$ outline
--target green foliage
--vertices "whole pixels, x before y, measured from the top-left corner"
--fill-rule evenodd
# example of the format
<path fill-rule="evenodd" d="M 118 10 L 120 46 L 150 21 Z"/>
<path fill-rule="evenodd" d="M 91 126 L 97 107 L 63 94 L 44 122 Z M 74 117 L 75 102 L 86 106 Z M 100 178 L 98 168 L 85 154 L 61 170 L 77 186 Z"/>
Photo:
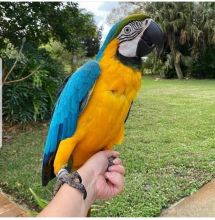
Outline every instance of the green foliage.
<path fill-rule="evenodd" d="M 14 83 L 6 84 L 3 89 L 3 117 L 5 121 L 12 122 L 21 122 L 21 123 L 34 120 L 34 121 L 47 119 L 50 117 L 51 113 L 54 103 L 56 94 L 60 85 L 65 77 L 63 67 L 53 59 L 49 55 L 46 50 L 42 49 L 37 50 L 29 44 L 26 44 L 23 50 L 25 57 L 25 62 L 19 62 L 13 72 L 14 73 L 9 76 L 8 80 L 11 81 L 19 79 L 31 73 L 32 73 L 32 76 L 22 81 Z M 4 68 L 7 69 L 14 61 L 14 59 L 4 59 Z"/>
<path fill-rule="evenodd" d="M 87 37 L 85 38 L 83 42 L 84 46 L 85 49 L 87 53 L 86 54 L 87 57 L 92 57 L 99 51 L 100 43 L 102 36 L 102 28 L 101 28 L 97 30 L 93 36 Z"/>
<path fill-rule="evenodd" d="M 193 67 L 193 71 L 192 76 L 196 78 L 215 78 L 215 48 L 211 47 L 213 48 L 207 48 L 201 55 L 194 63 Z"/>
<path fill-rule="evenodd" d="M 41 198 L 30 188 L 29 189 L 29 190 L 33 196 L 38 206 L 42 209 L 43 209 L 48 205 L 48 201 Z"/>
<path fill-rule="evenodd" d="M 76 53 L 74 53 L 65 49 L 65 45 L 59 42 L 60 41 L 54 41 L 52 38 L 49 43 L 45 45 L 43 45 L 39 48 L 45 48 L 49 53 L 52 58 L 56 60 L 63 65 L 65 70 L 67 74 L 71 74 L 71 72 L 73 72 L 80 66 L 85 63 L 86 59 L 86 55 L 88 58 L 88 52 L 82 48 L 77 49 Z M 93 48 L 95 46 L 92 46 L 92 50 Z"/>
<path fill-rule="evenodd" d="M 50 37 L 52 37 L 64 44 L 69 51 L 76 51 L 80 47 L 85 47 L 89 40 L 94 38 L 97 39 L 97 29 L 93 19 L 93 15 L 79 9 L 78 8 L 78 4 L 73 2 L 25 2 L 0 2 L 0 27 L 1 25 L 0 34 L 0 48 L 5 47 L 3 39 L 8 38 L 13 45 L 18 46 L 20 41 L 25 37 L 34 47 L 37 47 L 43 43 L 48 43 Z M 96 48 L 98 48 L 99 43 L 97 40 Z"/>
<path fill-rule="evenodd" d="M 170 54 L 173 59 L 174 65 L 175 67 L 177 64 L 176 72 L 178 77 L 184 77 L 197 76 L 192 67 L 194 61 L 197 60 L 204 59 L 202 55 L 203 50 L 210 45 L 214 45 L 215 34 L 214 27 L 215 23 L 213 18 L 215 10 L 215 3 L 210 3 L 178 2 L 174 2 L 164 3 L 159 2 L 155 3 L 145 3 L 145 9 L 162 27 L 166 34 L 169 47 L 170 47 Z M 199 74 L 201 75 L 200 71 L 203 69 L 199 67 Z M 201 77 L 205 78 L 204 77 L 204 72 Z M 181 68 L 182 72 L 177 69 Z M 203 61 L 199 63 L 206 63 Z M 208 70 L 211 68 L 207 68 Z"/>
<path fill-rule="evenodd" d="M 142 88 L 138 97 L 133 106 L 126 125 L 125 139 L 122 145 L 116 147 L 120 154 L 126 170 L 125 179 L 125 191 L 120 195 L 108 202 L 98 201 L 94 209 L 93 216 L 135 217 L 158 216 L 161 210 L 179 200 L 183 197 L 191 194 L 195 189 L 199 189 L 202 185 L 215 177 L 214 155 L 215 153 L 215 137 L 214 133 L 215 127 L 215 119 L 214 115 L 215 101 L 215 80 L 155 80 L 151 78 L 144 78 Z M 38 203 L 29 191 L 29 187 L 40 197 L 45 200 L 50 201 L 55 180 L 50 182 L 47 187 L 42 187 L 41 182 L 41 168 L 43 147 L 48 126 L 41 123 L 37 123 L 37 127 L 33 127 L 17 135 L 13 135 L 14 139 L 9 142 L 4 142 L 4 146 L 0 151 L 0 170 L 3 170 L 0 176 L 0 187 L 12 196 L 19 202 L 25 203 L 32 209 L 37 207 L 37 211 L 39 211 Z"/>
<path fill-rule="evenodd" d="M 72 52 L 65 49 L 65 45 L 58 41 L 54 41 L 53 39 L 49 39 L 51 40 L 45 45 L 40 46 L 40 48 L 45 48 L 49 53 L 51 57 L 55 60 L 56 60 L 63 65 L 65 70 L 67 74 L 69 74 L 71 73 L 73 68 L 72 66 L 72 62 L 73 56 Z M 85 56 L 80 51 L 82 51 L 80 48 L 79 52 L 77 53 L 81 55 L 79 56 Z"/>
<path fill-rule="evenodd" d="M 93 19 L 93 15 L 85 11 L 78 8 L 78 4 L 73 2 L 0 2 L 0 57 L 3 58 L 3 120 L 10 122 L 25 122 L 49 119 L 54 104 L 57 91 L 66 75 L 65 72 L 69 74 L 82 64 L 87 56 L 94 56 L 97 52 L 99 48 L 99 42 L 101 37 L 101 33 L 97 28 Z"/>
<path fill-rule="evenodd" d="M 174 69 L 172 56 L 169 54 L 167 54 L 164 61 L 163 61 L 160 59 L 158 59 L 155 53 L 151 53 L 145 60 L 142 64 L 141 70 L 142 68 L 143 75 L 156 75 L 162 78 L 175 78 L 175 74 Z"/>

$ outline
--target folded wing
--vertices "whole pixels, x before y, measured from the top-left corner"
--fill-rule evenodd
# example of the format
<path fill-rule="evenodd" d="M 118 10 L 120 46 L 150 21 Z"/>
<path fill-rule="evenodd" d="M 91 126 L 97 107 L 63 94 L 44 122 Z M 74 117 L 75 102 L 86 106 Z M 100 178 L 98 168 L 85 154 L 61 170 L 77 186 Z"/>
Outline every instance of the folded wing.
<path fill-rule="evenodd" d="M 96 81 L 100 74 L 100 69 L 99 64 L 95 61 L 90 61 L 84 65 L 71 75 L 67 80 L 64 86 L 61 90 L 56 103 L 50 124 L 45 146 L 43 159 L 42 176 L 42 185 L 47 185 L 48 181 L 55 177 L 53 168 L 53 164 L 54 160 L 60 141 L 72 136 L 76 129 L 79 116 L 83 110 L 87 105 L 91 91 Z"/>

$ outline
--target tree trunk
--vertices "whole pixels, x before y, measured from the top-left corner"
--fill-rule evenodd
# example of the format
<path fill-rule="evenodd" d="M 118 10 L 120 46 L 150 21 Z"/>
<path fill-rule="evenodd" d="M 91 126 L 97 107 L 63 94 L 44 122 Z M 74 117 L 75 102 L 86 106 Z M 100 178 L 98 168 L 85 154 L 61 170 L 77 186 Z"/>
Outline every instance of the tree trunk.
<path fill-rule="evenodd" d="M 167 34 L 171 52 L 173 56 L 174 64 L 174 65 L 178 79 L 183 79 L 183 74 L 180 66 L 181 54 L 175 47 L 175 37 L 173 31 L 169 31 L 169 33 Z"/>
<path fill-rule="evenodd" d="M 176 63 L 174 63 L 174 65 L 178 79 L 183 79 L 183 74 L 181 70 L 180 64 Z"/>
<path fill-rule="evenodd" d="M 181 70 L 180 63 L 181 57 L 181 53 L 179 51 L 175 50 L 174 65 L 178 79 L 183 79 L 183 74 Z"/>

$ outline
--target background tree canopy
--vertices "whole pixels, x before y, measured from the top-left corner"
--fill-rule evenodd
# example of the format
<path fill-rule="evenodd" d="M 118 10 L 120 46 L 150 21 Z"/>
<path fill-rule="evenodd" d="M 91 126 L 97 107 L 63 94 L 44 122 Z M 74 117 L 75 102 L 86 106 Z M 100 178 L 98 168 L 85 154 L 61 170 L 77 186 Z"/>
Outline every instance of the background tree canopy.
<path fill-rule="evenodd" d="M 1 47 L 6 45 L 3 39 L 5 38 L 9 39 L 11 43 L 15 46 L 20 46 L 20 42 L 24 37 L 32 44 L 37 47 L 43 43 L 48 43 L 50 38 L 51 37 L 65 44 L 66 49 L 75 51 L 77 48 L 86 44 L 86 40 L 96 38 L 96 26 L 93 20 L 93 16 L 90 14 L 82 11 L 78 8 L 78 4 L 73 2 L 64 3 L 60 2 L 30 2 L 22 3 L 10 2 L 0 3 L 0 18 L 1 16 L 0 24 L 1 28 L 0 32 L 1 40 Z"/>
<path fill-rule="evenodd" d="M 3 120 L 10 122 L 25 122 L 33 120 L 41 120 L 49 118 L 54 104 L 56 94 L 64 78 L 69 74 L 88 57 L 92 57 L 98 52 L 101 35 L 100 30 L 98 30 L 93 19 L 93 15 L 85 11 L 78 8 L 78 4 L 73 2 L 64 3 L 60 2 L 0 2 L 0 55 L 3 60 Z"/>

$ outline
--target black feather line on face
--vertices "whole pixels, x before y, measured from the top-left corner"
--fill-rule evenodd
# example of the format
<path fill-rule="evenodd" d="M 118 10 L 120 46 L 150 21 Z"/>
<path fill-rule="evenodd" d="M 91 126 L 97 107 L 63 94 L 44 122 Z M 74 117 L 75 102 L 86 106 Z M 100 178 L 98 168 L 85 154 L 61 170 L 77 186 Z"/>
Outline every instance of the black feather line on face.
<path fill-rule="evenodd" d="M 120 43 L 127 41 L 131 41 L 132 40 L 142 32 L 143 28 L 142 21 L 134 21 L 128 24 L 122 29 L 121 33 L 118 37 Z M 126 33 L 126 29 L 128 29 L 129 27 L 131 31 L 128 33 Z"/>
<path fill-rule="evenodd" d="M 138 30 L 140 31 L 134 33 L 131 35 L 121 35 L 120 39 L 119 37 L 119 42 L 121 43 L 126 41 L 130 41 L 134 39 L 140 34 L 142 30 Z"/>

